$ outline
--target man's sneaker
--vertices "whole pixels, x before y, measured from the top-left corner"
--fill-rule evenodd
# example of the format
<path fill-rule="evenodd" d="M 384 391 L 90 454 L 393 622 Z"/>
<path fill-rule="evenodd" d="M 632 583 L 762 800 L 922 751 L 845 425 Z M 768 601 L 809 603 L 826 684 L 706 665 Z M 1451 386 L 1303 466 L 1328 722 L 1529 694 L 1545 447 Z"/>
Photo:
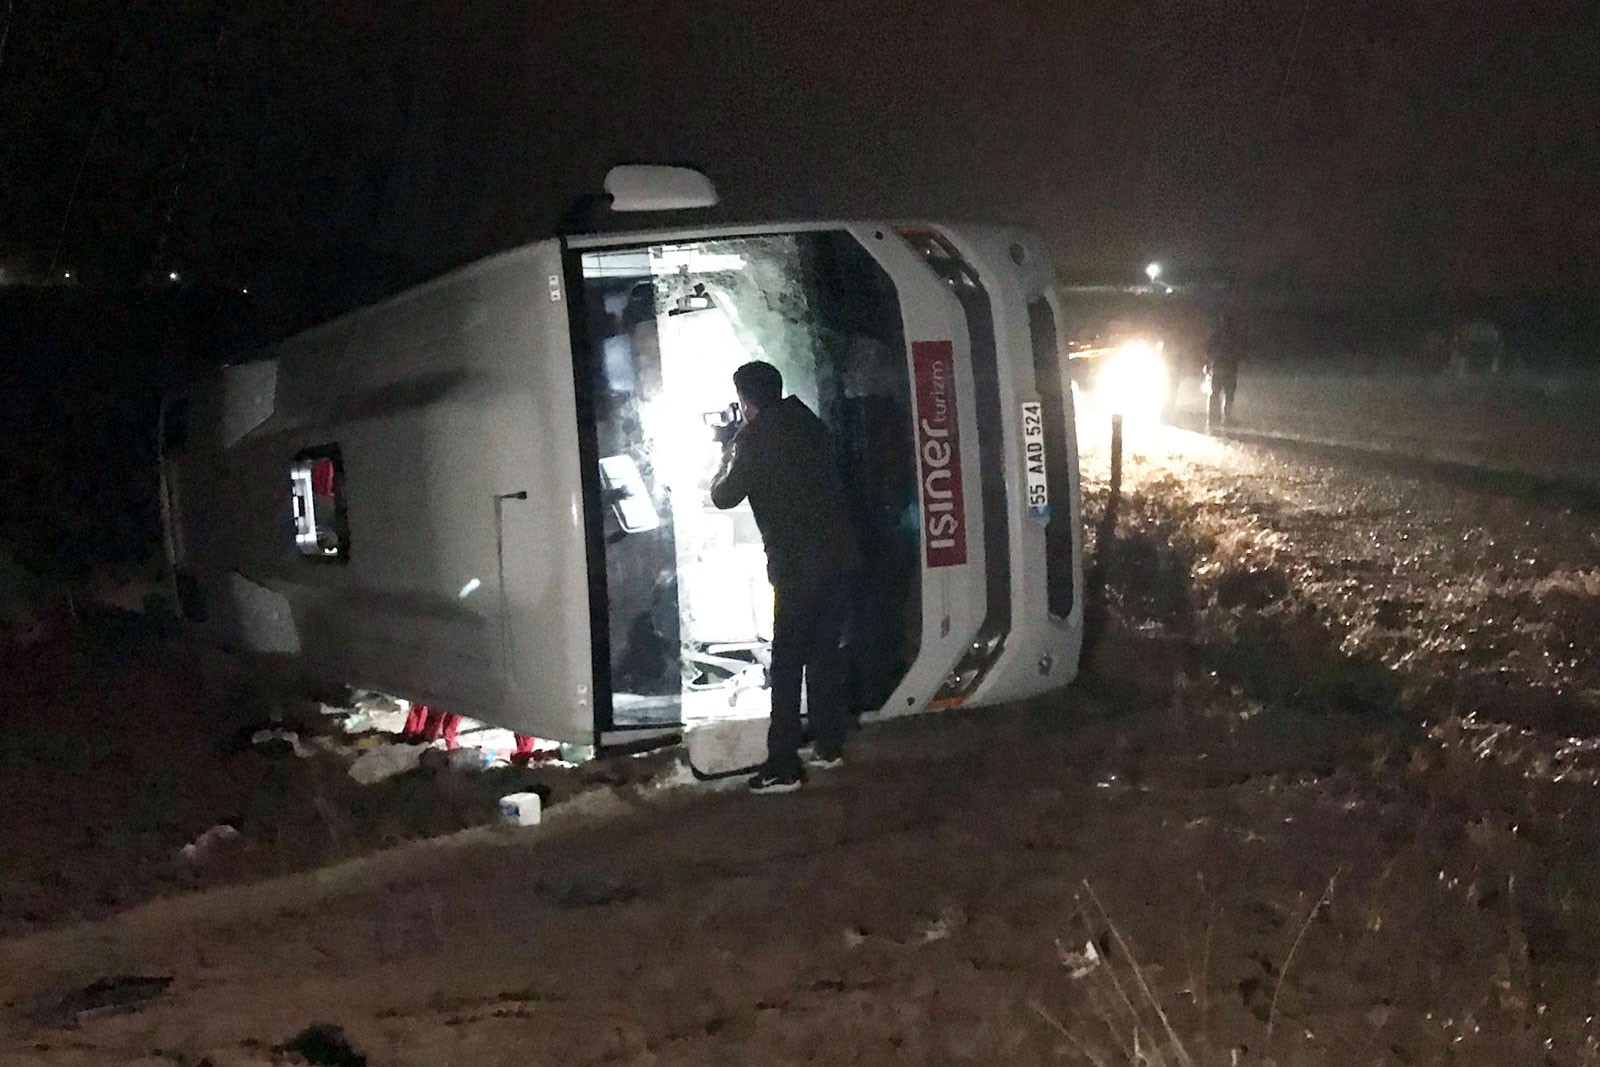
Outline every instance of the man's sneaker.
<path fill-rule="evenodd" d="M 805 763 L 808 767 L 819 770 L 832 770 L 843 766 L 845 760 L 841 752 L 812 749 L 805 757 Z"/>
<path fill-rule="evenodd" d="M 748 785 L 749 791 L 754 794 L 777 794 L 794 792 L 801 788 L 804 780 L 799 773 L 783 774 L 775 774 L 767 770 L 763 769 L 750 778 Z"/>

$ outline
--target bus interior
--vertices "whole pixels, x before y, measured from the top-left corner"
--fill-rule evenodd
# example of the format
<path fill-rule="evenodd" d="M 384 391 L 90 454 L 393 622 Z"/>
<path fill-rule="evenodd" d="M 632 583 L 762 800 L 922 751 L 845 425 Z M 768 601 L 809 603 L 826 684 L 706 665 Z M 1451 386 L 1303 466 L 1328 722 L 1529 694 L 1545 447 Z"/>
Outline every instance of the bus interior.
<path fill-rule="evenodd" d="M 790 233 L 612 246 L 576 251 L 572 260 L 580 439 L 589 487 L 589 524 L 598 729 L 641 730 L 768 714 L 773 606 L 762 543 L 748 504 L 720 512 L 710 502 L 709 485 L 722 453 L 712 431 L 735 398 L 731 377 L 738 365 L 760 358 L 779 367 L 787 393 L 796 395 L 826 423 L 865 564 L 844 640 L 853 712 L 879 708 L 916 660 L 922 625 L 919 512 L 911 385 L 899 302 L 890 276 L 851 233 L 806 229 Z"/>

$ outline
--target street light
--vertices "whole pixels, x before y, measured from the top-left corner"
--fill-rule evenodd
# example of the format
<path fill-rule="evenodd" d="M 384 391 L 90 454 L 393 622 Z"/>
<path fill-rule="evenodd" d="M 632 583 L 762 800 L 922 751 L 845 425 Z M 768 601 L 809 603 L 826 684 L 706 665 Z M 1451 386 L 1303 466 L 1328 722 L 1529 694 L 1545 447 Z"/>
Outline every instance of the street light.
<path fill-rule="evenodd" d="M 1161 265 L 1157 262 L 1151 262 L 1145 268 L 1145 272 L 1149 280 L 1153 285 L 1160 276 L 1162 272 Z"/>

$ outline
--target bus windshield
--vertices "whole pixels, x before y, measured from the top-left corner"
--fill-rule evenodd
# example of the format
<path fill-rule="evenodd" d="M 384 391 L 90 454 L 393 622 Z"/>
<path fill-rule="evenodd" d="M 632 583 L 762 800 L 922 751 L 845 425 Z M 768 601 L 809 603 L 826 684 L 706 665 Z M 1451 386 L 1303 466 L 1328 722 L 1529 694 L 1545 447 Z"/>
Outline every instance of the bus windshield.
<path fill-rule="evenodd" d="M 590 390 L 583 433 L 593 433 L 592 491 L 599 503 L 599 528 L 589 531 L 604 556 L 604 586 L 592 636 L 607 649 L 595 665 L 610 675 L 597 681 L 597 727 L 625 729 L 767 713 L 772 606 L 761 539 L 747 505 L 721 512 L 709 500 L 709 484 L 721 454 L 712 432 L 735 397 L 730 376 L 739 365 L 759 358 L 779 367 L 788 393 L 796 395 L 827 424 L 867 567 L 845 642 L 855 711 L 881 706 L 916 658 L 921 629 L 919 523 L 910 378 L 899 303 L 891 278 L 855 237 L 844 231 L 807 232 L 626 246 L 581 253 L 582 305 L 575 351 L 581 387 Z"/>

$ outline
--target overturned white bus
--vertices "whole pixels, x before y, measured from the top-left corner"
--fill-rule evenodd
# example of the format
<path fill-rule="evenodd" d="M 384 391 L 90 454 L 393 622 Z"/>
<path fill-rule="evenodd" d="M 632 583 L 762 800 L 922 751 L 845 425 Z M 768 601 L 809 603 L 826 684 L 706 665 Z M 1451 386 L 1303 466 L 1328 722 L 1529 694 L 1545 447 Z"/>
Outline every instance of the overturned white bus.
<path fill-rule="evenodd" d="M 405 696 L 534 736 L 606 748 L 664 743 L 702 722 L 767 713 L 766 664 L 772 607 L 761 542 L 747 505 L 719 512 L 707 494 L 720 451 L 706 422 L 733 399 L 731 371 L 749 359 L 766 359 L 829 427 L 867 567 L 845 640 L 853 705 L 868 718 L 1024 697 L 1067 684 L 1076 673 L 1083 619 L 1076 442 L 1049 266 L 1032 234 L 991 226 L 820 221 L 564 237 L 502 254 L 278 344 L 262 359 L 233 366 L 166 403 L 162 428 L 162 491 L 168 550 L 184 615 L 222 643 L 290 657 L 316 678 Z"/>

